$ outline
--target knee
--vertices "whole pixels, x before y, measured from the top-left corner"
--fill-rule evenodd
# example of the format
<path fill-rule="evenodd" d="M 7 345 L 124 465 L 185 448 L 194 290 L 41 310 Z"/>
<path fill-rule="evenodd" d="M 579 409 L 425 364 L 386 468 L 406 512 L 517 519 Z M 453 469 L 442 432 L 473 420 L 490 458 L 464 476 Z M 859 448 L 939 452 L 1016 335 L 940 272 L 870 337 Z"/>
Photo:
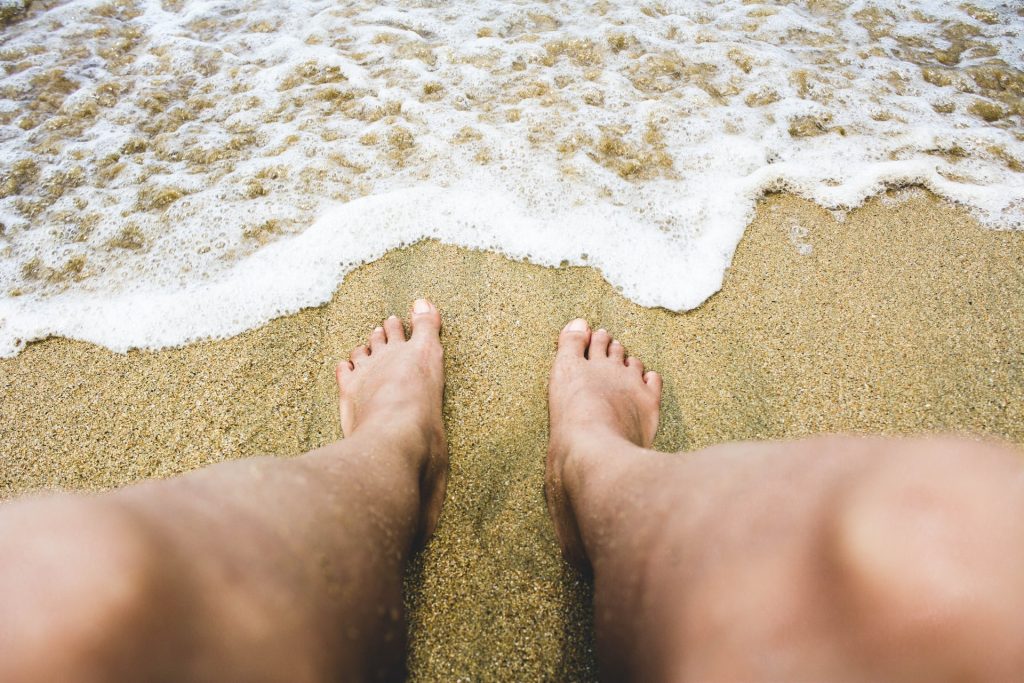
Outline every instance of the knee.
<path fill-rule="evenodd" d="M 1024 589 L 1018 577 L 1024 574 L 1024 473 L 1018 458 L 997 447 L 955 440 L 927 440 L 888 445 L 836 499 L 828 524 L 826 555 L 835 576 L 836 601 L 851 620 L 861 625 L 866 641 L 926 656 L 951 657 L 967 667 L 966 657 L 999 654 L 1019 672 L 1024 659 Z"/>
<path fill-rule="evenodd" d="M 125 512 L 97 499 L 60 497 L 13 503 L 0 514 L 0 575 L 0 643 L 6 643 L 0 662 L 0 677 L 4 680 L 56 680 L 69 673 L 68 680 L 88 680 L 102 671 L 110 672 L 111 655 L 125 639 L 139 637 L 139 625 L 147 610 L 147 598 L 155 579 L 155 562 L 145 533 Z"/>

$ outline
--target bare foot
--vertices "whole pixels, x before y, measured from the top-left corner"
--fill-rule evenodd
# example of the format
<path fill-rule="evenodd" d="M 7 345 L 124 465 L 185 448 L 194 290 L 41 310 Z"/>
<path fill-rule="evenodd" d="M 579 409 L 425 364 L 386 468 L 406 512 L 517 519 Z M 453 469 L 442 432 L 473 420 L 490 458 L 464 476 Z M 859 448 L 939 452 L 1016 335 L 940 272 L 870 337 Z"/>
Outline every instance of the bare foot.
<path fill-rule="evenodd" d="M 424 542 L 435 529 L 446 489 L 448 454 L 442 419 L 442 409 L 444 378 L 443 352 L 439 337 L 441 318 L 435 305 L 419 298 L 413 305 L 411 337 L 407 340 L 401 318 L 393 315 L 372 331 L 368 344 L 354 348 L 349 359 L 339 363 L 335 371 L 340 393 L 340 414 L 342 430 L 346 438 L 368 433 L 376 440 L 397 439 L 411 440 L 414 445 L 409 451 L 417 453 L 420 460 L 413 464 L 419 469 L 422 509 L 419 542 Z"/>
<path fill-rule="evenodd" d="M 642 448 L 650 448 L 657 430 L 662 383 L 658 373 L 645 371 L 639 359 L 625 356 L 625 348 L 602 328 L 592 334 L 586 320 L 576 319 L 568 324 L 560 334 L 549 385 L 550 441 L 546 472 L 546 497 L 565 559 L 584 569 L 588 564 L 564 484 L 566 477 L 579 477 L 591 466 L 600 467 L 601 463 L 586 462 L 604 450 L 600 445 L 625 440 Z"/>

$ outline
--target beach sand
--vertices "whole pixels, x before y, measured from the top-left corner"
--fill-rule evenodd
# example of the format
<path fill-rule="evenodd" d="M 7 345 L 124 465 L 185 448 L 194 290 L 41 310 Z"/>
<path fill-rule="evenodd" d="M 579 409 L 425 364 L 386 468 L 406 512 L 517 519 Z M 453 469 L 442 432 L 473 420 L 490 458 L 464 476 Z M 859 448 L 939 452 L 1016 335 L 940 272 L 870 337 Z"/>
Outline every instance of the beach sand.
<path fill-rule="evenodd" d="M 766 197 L 737 252 L 721 293 L 686 315 L 641 308 L 622 298 L 590 268 L 549 269 L 429 242 L 395 252 L 350 274 L 329 304 L 281 319 L 229 340 L 199 343 L 177 350 L 119 355 L 85 343 L 56 339 L 32 344 L 16 359 L 0 361 L 0 498 L 45 489 L 101 489 L 181 472 L 225 459 L 264 453 L 294 455 L 339 437 L 332 365 L 389 313 L 404 314 L 415 296 L 430 296 L 443 311 L 447 377 L 445 412 L 451 451 L 451 478 L 438 533 L 408 574 L 412 678 L 420 680 L 574 680 L 594 677 L 587 584 L 561 564 L 542 493 L 547 426 L 546 383 L 558 329 L 576 315 L 606 328 L 666 379 L 658 447 L 692 450 L 728 440 L 786 438 L 835 431 L 880 433 L 969 432 L 1024 443 L 1024 234 L 983 230 L 964 212 L 918 190 L 876 199 L 840 221 L 817 205 L 786 195 Z"/>

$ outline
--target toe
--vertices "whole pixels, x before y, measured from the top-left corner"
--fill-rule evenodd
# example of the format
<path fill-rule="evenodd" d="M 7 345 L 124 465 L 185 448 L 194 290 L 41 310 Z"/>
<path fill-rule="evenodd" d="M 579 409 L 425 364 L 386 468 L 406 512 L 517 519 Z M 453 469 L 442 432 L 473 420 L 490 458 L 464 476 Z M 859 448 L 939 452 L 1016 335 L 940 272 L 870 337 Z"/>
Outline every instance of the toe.
<path fill-rule="evenodd" d="M 369 350 L 364 344 L 353 349 L 350 356 L 350 360 L 353 364 L 357 364 L 368 358 L 369 354 Z"/>
<path fill-rule="evenodd" d="M 659 373 L 653 371 L 649 371 L 643 374 L 643 378 L 648 387 L 657 394 L 660 395 L 662 388 L 662 379 Z"/>
<path fill-rule="evenodd" d="M 336 380 L 340 388 L 342 386 L 345 380 L 354 370 L 354 366 L 350 360 L 343 360 L 336 365 Z"/>
<path fill-rule="evenodd" d="M 558 355 L 565 356 L 583 357 L 590 339 L 591 334 L 589 326 L 584 319 L 577 318 L 566 325 L 560 333 L 558 341 Z"/>
<path fill-rule="evenodd" d="M 400 342 L 405 341 L 405 334 L 403 325 L 401 319 L 393 314 L 384 321 L 384 329 L 386 334 L 386 338 L 388 343 Z"/>
<path fill-rule="evenodd" d="M 588 358 L 592 359 L 607 358 L 609 344 L 611 340 L 610 336 L 606 330 L 602 328 L 594 332 L 591 339 L 588 350 Z"/>
<path fill-rule="evenodd" d="M 610 358 L 614 359 L 620 362 L 624 362 L 625 356 L 625 350 L 623 345 L 617 340 L 612 340 L 609 346 L 608 354 Z"/>
<path fill-rule="evenodd" d="M 642 375 L 644 370 L 644 366 L 642 362 L 638 357 L 631 356 L 626 359 L 625 363 L 630 369 L 635 371 L 637 375 Z"/>
<path fill-rule="evenodd" d="M 373 330 L 370 336 L 370 341 L 369 345 L 372 351 L 377 351 L 388 342 L 385 333 L 385 329 L 379 326 Z"/>
<path fill-rule="evenodd" d="M 433 303 L 425 299 L 418 299 L 413 303 L 412 322 L 412 338 L 418 340 L 438 339 L 441 322 L 441 317 L 439 311 Z"/>
<path fill-rule="evenodd" d="M 581 318 L 577 318 L 568 323 L 562 330 L 559 336 L 558 343 L 558 354 L 564 356 L 583 357 L 591 338 L 591 331 L 587 322 Z"/>

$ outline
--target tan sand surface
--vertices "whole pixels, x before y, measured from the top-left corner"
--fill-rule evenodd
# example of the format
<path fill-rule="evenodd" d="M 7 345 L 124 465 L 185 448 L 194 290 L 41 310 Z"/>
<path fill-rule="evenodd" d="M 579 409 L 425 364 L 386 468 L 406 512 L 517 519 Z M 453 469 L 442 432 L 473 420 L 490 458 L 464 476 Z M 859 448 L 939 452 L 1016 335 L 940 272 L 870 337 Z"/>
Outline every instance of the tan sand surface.
<path fill-rule="evenodd" d="M 547 423 L 544 387 L 558 329 L 577 314 L 607 329 L 666 378 L 659 447 L 691 450 L 726 440 L 780 438 L 832 431 L 896 433 L 967 431 L 1024 443 L 1024 233 L 985 231 L 963 212 L 918 191 L 908 201 L 874 200 L 839 223 L 829 212 L 790 196 L 772 196 L 761 203 L 720 293 L 688 315 L 641 308 L 622 298 L 590 268 L 548 269 L 429 242 L 390 254 L 350 275 L 328 305 L 289 316 L 232 339 L 156 353 L 118 355 L 85 343 L 56 339 L 30 345 L 17 359 L 0 361 L 0 498 L 43 489 L 102 489 L 256 453 L 296 454 L 339 436 L 332 365 L 388 313 L 404 313 L 415 296 L 429 295 L 443 311 L 448 379 L 445 412 L 452 452 L 449 494 L 436 538 L 409 573 L 412 678 L 420 680 L 568 680 L 594 677 L 587 586 L 561 564 L 545 511 L 542 488 Z"/>

